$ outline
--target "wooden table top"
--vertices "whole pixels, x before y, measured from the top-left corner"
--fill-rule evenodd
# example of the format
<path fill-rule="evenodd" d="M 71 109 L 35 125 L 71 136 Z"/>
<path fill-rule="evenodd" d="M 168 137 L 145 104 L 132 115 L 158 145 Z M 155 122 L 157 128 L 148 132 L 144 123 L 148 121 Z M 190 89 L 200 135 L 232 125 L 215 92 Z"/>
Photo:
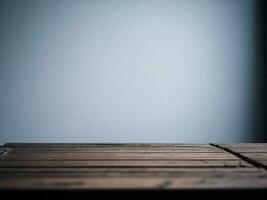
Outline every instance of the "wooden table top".
<path fill-rule="evenodd" d="M 231 144 L 36 144 L 24 143 L 19 144 L 11 143 L 0 146 L 0 189 L 94 189 L 236 189 L 267 189 L 267 144 L 261 143 Z"/>

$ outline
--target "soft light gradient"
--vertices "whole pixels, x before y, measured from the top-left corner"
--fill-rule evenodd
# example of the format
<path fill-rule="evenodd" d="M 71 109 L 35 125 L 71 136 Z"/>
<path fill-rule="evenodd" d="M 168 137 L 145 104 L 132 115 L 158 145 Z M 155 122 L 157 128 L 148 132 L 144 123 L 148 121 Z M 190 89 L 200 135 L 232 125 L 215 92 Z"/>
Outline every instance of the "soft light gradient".
<path fill-rule="evenodd" d="M 265 61 L 264 48 L 265 36 L 264 1 L 249 0 L 143 0 L 29 0 L 0 0 L 0 142 L 73 142 L 116 143 L 155 142 L 166 143 L 251 142 L 260 140 L 263 135 L 263 121 Z"/>

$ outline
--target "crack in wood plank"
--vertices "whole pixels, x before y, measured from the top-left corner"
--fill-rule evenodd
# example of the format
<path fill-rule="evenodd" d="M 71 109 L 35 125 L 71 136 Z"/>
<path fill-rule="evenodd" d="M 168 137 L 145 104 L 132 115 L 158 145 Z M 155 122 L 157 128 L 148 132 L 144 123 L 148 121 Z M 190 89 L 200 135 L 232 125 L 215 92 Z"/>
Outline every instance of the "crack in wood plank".
<path fill-rule="evenodd" d="M 7 149 L 0 149 L 0 156 L 4 155 L 10 150 Z"/>
<path fill-rule="evenodd" d="M 234 155 L 244 161 L 254 166 L 254 167 L 261 168 L 265 170 L 267 170 L 267 166 L 261 163 L 246 156 L 229 148 L 218 144 L 210 143 L 210 145 L 216 147 L 225 151 L 233 155 Z"/>

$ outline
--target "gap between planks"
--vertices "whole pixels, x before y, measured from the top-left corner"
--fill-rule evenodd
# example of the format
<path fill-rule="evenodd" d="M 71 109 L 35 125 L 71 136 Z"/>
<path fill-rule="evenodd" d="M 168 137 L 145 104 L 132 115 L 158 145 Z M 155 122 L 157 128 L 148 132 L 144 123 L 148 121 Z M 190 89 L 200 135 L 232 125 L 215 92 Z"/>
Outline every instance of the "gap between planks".
<path fill-rule="evenodd" d="M 219 144 L 210 143 L 211 146 L 216 147 L 225 151 L 233 155 L 250 164 L 254 166 L 254 167 L 261 168 L 265 170 L 267 170 L 267 166 L 255 160 L 251 159 L 248 157 L 227 147 L 219 145 Z"/>

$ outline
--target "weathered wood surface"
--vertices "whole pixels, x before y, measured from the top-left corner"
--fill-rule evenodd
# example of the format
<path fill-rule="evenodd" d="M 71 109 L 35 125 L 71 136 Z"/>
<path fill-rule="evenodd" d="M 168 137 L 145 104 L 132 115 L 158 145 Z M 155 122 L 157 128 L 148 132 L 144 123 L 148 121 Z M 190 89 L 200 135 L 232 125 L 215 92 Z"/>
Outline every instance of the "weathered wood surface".
<path fill-rule="evenodd" d="M 7 144 L 0 147 L 0 189 L 114 189 L 118 188 L 123 189 L 197 189 L 222 189 L 245 188 L 267 189 L 267 169 L 264 167 L 267 160 L 267 144 L 225 144 L 221 145 L 195 144 Z M 255 165 L 255 162 L 260 162 L 262 165 Z M 242 154 L 248 159 L 243 160 Z"/>
<path fill-rule="evenodd" d="M 218 145 L 223 148 L 227 151 L 231 153 L 236 155 L 236 156 L 244 159 L 245 160 L 251 160 L 252 163 L 254 163 L 254 165 L 267 169 L 267 144 L 257 143 L 250 143 L 252 144 L 247 143 L 245 144 L 226 144 Z"/>

